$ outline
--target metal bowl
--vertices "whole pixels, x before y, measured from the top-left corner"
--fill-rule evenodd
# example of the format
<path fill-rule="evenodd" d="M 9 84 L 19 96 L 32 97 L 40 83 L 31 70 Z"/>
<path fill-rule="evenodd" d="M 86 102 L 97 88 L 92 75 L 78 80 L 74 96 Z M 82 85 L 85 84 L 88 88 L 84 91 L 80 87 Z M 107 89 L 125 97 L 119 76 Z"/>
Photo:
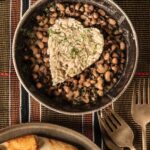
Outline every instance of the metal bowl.
<path fill-rule="evenodd" d="M 2 143 L 11 139 L 12 139 L 23 136 L 31 134 L 37 135 L 49 138 L 53 138 L 58 140 L 63 141 L 67 143 L 72 144 L 78 148 L 80 150 L 92 150 L 92 149 L 96 150 L 100 150 L 93 142 L 81 134 L 73 130 L 60 126 L 52 124 L 44 123 L 25 123 L 27 124 L 23 124 L 12 126 L 13 127 L 8 127 L 2 130 L 0 130 L 0 143 Z"/>
<path fill-rule="evenodd" d="M 103 0 L 99 1 L 93 0 L 58 0 L 56 1 L 65 2 L 76 2 L 89 3 L 103 9 L 111 16 L 117 20 L 120 27 L 122 27 L 125 31 L 124 36 L 126 40 L 127 44 L 127 60 L 125 68 L 123 73 L 119 80 L 116 84 L 102 99 L 97 101 L 96 104 L 92 105 L 87 105 L 73 106 L 60 98 L 56 97 L 51 98 L 41 92 L 38 91 L 33 84 L 30 78 L 31 73 L 27 69 L 23 69 L 24 64 L 22 54 L 22 49 L 18 49 L 17 47 L 22 45 L 24 41 L 22 38 L 21 31 L 22 27 L 28 26 L 31 18 L 34 15 L 44 7 L 49 0 L 40 0 L 34 4 L 24 15 L 20 21 L 18 25 L 14 36 L 13 43 L 13 60 L 16 72 L 18 77 L 20 81 L 24 87 L 31 95 L 34 98 L 48 108 L 61 113 L 72 115 L 76 115 L 94 112 L 99 110 L 109 105 L 113 102 L 117 100 L 124 92 L 133 78 L 136 68 L 138 60 L 138 53 L 139 55 L 137 36 L 133 26 L 131 22 L 123 10 L 116 4 L 113 1 L 109 0 Z"/>

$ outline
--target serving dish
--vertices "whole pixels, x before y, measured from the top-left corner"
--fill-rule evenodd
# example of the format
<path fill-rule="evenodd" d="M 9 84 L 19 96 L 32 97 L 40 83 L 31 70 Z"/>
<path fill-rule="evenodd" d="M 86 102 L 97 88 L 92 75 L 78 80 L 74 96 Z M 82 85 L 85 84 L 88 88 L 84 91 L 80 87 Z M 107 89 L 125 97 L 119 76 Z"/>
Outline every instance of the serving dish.
<path fill-rule="evenodd" d="M 34 98 L 42 103 L 42 104 L 51 109 L 58 112 L 68 114 L 82 114 L 100 110 L 108 105 L 118 99 L 125 90 L 131 81 L 132 78 L 135 72 L 138 56 L 138 46 L 137 37 L 134 29 L 129 19 L 126 15 L 121 9 L 120 7 L 113 2 L 108 0 L 106 1 L 83 1 L 81 0 L 77 2 L 81 2 L 91 4 L 103 9 L 110 15 L 118 21 L 119 26 L 123 28 L 125 30 L 124 35 L 125 39 L 127 43 L 127 56 L 126 65 L 123 73 L 119 80 L 115 85 L 106 95 L 102 97 L 100 101 L 95 101 L 97 102 L 93 105 L 76 105 L 78 106 L 71 105 L 65 101 L 62 101 L 60 98 L 56 97 L 50 98 L 46 95 L 38 91 L 34 86 L 30 80 L 28 74 L 28 70 L 23 70 L 23 60 L 21 60 L 21 50 L 15 48 L 19 45 L 23 44 L 23 40 L 19 38 L 21 36 L 21 32 L 22 27 L 27 25 L 28 20 L 30 20 L 35 11 L 40 11 L 40 7 L 41 9 L 47 2 L 47 0 L 43 0 L 45 1 L 39 1 L 32 6 L 25 14 L 18 25 L 17 29 L 16 30 L 13 42 L 13 59 L 15 68 L 19 79 L 25 88 Z M 62 2 L 70 2 L 69 0 L 64 0 L 66 1 L 59 1 Z M 73 1 L 71 2 L 76 2 L 77 1 Z"/>
<path fill-rule="evenodd" d="M 67 143 L 69 143 L 73 145 L 78 146 L 76 147 L 80 149 L 78 150 L 89 150 L 93 149 L 96 150 L 100 150 L 94 143 L 87 138 L 81 134 L 70 129 L 56 125 L 52 124 L 42 123 L 24 123 L 26 124 L 15 125 L 11 127 L 8 127 L 4 129 L 0 130 L 0 143 L 2 143 L 8 140 L 26 135 L 28 135 L 32 134 L 41 136 L 49 138 L 52 138 L 63 141 Z"/>

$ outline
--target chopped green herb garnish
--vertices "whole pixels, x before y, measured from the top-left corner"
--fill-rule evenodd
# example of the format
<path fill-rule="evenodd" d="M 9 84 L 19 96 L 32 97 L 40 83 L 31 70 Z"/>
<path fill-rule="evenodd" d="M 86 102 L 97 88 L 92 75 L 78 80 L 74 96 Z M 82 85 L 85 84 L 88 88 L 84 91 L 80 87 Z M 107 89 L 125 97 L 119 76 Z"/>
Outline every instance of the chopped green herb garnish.
<path fill-rule="evenodd" d="M 74 58 L 75 58 L 76 55 L 78 55 L 79 51 L 80 50 L 74 47 L 71 49 L 71 57 Z"/>

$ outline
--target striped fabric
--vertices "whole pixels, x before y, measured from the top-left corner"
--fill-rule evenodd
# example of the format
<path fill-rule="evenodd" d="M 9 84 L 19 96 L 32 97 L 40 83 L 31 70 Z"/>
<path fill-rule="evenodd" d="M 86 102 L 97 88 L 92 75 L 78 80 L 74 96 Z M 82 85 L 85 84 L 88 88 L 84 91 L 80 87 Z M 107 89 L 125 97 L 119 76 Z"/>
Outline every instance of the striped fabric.
<path fill-rule="evenodd" d="M 34 100 L 24 89 L 19 82 L 14 69 L 11 56 L 12 50 L 12 41 L 15 30 L 18 23 L 20 19 L 25 12 L 36 0 L 0 0 L 0 128 L 20 123 L 29 122 L 48 122 L 57 124 L 65 126 L 73 129 L 82 133 L 88 137 L 104 149 L 109 150 L 103 147 L 102 141 L 97 118 L 96 114 L 91 114 L 79 116 L 68 116 L 57 113 L 47 109 L 39 103 Z M 131 84 L 125 93 L 114 105 L 115 110 L 126 120 L 133 129 L 135 134 L 135 145 L 138 150 L 142 150 L 141 145 L 141 137 L 140 128 L 134 123 L 130 113 L 131 102 L 131 98 L 133 87 L 133 83 L 137 80 L 142 77 L 150 77 L 150 46 L 149 42 L 150 36 L 150 0 L 116 0 L 117 3 L 124 9 L 131 19 L 135 27 L 138 34 L 140 46 L 140 55 L 138 67 L 137 71 L 136 76 Z M 147 132 L 148 140 L 148 149 L 150 149 L 150 127 Z"/>

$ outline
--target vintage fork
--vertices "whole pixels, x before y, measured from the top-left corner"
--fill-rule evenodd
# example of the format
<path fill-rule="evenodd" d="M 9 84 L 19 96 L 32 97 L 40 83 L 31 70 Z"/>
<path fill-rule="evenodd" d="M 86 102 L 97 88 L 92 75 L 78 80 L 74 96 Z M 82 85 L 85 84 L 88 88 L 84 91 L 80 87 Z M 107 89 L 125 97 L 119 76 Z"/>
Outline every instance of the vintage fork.
<path fill-rule="evenodd" d="M 136 94 L 136 86 L 134 86 L 133 94 L 132 99 L 131 113 L 134 120 L 137 124 L 141 126 L 142 130 L 142 142 L 143 150 L 147 150 L 146 137 L 146 126 L 150 121 L 150 79 L 148 79 L 148 83 L 147 90 L 146 89 L 146 84 L 145 84 L 146 82 L 144 78 L 143 83 L 143 88 L 141 85 L 141 79 L 139 82 L 138 90 L 138 94 Z"/>
<path fill-rule="evenodd" d="M 108 136 L 104 128 L 102 127 L 100 119 L 100 115 L 101 114 L 97 113 L 99 124 L 100 128 L 103 138 L 104 142 L 109 149 L 112 150 L 123 150 L 123 148 L 121 148 L 114 144 L 110 138 Z"/>
<path fill-rule="evenodd" d="M 105 117 L 101 118 L 100 119 L 101 123 L 103 127 L 112 141 L 118 146 L 121 147 L 127 147 L 131 149 L 132 150 L 136 150 L 134 146 L 133 147 L 133 143 L 134 135 L 131 129 L 127 123 L 116 113 L 112 110 L 111 110 L 109 114 L 103 116 Z"/>

